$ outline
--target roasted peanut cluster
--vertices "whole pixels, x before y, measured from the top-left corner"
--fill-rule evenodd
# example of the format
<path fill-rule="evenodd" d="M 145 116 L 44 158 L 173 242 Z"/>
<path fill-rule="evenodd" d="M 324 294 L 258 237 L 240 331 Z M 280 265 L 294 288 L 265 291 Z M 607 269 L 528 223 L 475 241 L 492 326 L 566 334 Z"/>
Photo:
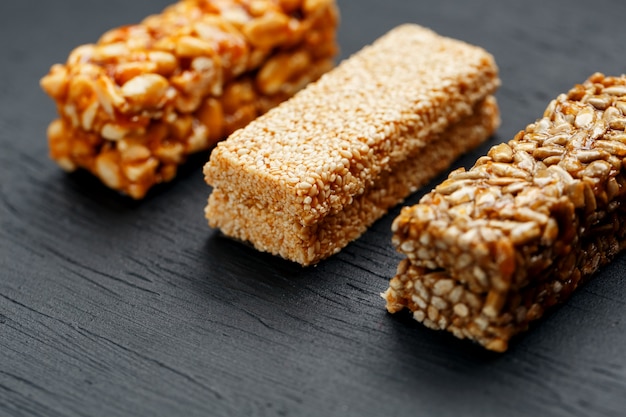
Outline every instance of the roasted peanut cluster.
<path fill-rule="evenodd" d="M 458 169 L 414 206 L 405 208 L 393 224 L 393 241 L 399 251 L 407 255 L 385 295 L 388 310 L 394 312 L 408 307 L 419 321 L 432 328 L 450 330 L 456 337 L 473 339 L 491 350 L 505 351 L 511 337 L 527 328 L 530 322 L 541 317 L 547 308 L 567 299 L 576 288 L 602 266 L 611 261 L 626 245 L 626 177 L 624 173 L 626 159 L 626 77 L 607 77 L 596 73 L 587 80 L 551 102 L 542 118 L 530 124 L 511 141 L 495 146 L 469 170 Z"/>
<path fill-rule="evenodd" d="M 188 154 L 208 149 L 218 141 L 284 100 L 331 68 L 337 49 L 335 37 L 339 17 L 334 0 L 182 0 L 157 15 L 149 16 L 139 24 L 117 28 L 105 33 L 96 43 L 80 46 L 70 53 L 66 64 L 55 64 L 41 82 L 42 88 L 55 100 L 60 117 L 51 123 L 48 130 L 51 157 L 68 171 L 84 168 L 96 175 L 108 186 L 138 199 L 143 197 L 152 185 L 172 179 Z"/>

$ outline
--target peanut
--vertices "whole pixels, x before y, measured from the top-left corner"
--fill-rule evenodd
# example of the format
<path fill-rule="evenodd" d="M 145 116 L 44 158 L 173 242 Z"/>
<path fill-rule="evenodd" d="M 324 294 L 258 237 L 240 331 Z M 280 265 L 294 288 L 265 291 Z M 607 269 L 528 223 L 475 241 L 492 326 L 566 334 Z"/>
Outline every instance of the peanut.
<path fill-rule="evenodd" d="M 147 110 L 152 110 L 163 106 L 166 100 L 166 92 L 169 87 L 167 79 L 162 76 L 157 74 L 147 73 L 148 74 L 139 75 L 133 78 L 124 84 L 121 89 L 121 93 L 128 101 L 132 110 L 136 111 Z"/>
<path fill-rule="evenodd" d="M 272 48 L 285 42 L 288 38 L 290 34 L 289 23 L 289 18 L 283 14 L 275 13 L 268 13 L 246 24 L 242 29 L 244 34 L 250 43 L 256 47 L 265 48 Z"/>
<path fill-rule="evenodd" d="M 292 54 L 284 53 L 276 56 L 267 61 L 259 72 L 256 85 L 262 93 L 270 95 L 275 94 L 280 91 L 282 86 L 289 80 L 305 70 L 311 63 L 311 58 L 308 52 L 302 50 Z"/>
<path fill-rule="evenodd" d="M 218 100 L 213 98 L 210 98 L 205 101 L 196 114 L 197 119 L 208 128 L 209 142 L 215 142 L 223 136 L 224 113 L 222 106 Z"/>
<path fill-rule="evenodd" d="M 110 151 L 99 154 L 96 158 L 95 163 L 95 170 L 99 178 L 109 187 L 115 189 L 121 188 L 122 180 L 119 168 L 118 157 L 117 153 Z"/>

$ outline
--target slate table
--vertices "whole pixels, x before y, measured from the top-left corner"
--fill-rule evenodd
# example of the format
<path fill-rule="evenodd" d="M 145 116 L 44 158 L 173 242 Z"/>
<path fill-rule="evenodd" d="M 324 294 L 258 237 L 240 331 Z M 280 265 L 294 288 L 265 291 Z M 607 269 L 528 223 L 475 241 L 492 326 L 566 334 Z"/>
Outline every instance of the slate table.
<path fill-rule="evenodd" d="M 390 245 L 390 225 L 399 208 L 375 224 L 363 237 L 318 266 L 305 269 L 225 238 L 207 227 L 202 212 L 209 190 L 202 180 L 201 167 L 207 155 L 193 159 L 174 183 L 156 189 L 143 202 L 134 202 L 105 189 L 86 174 L 65 174 L 47 158 L 46 125 L 56 115 L 52 102 L 39 90 L 38 81 L 52 63 L 64 61 L 72 47 L 93 41 L 108 28 L 136 21 L 163 8 L 169 0 L 62 0 L 54 1 L 20 0 L 0 4 L 0 416 L 207 416 L 248 415 L 271 416 L 626 416 L 626 257 L 621 257 L 513 344 L 507 354 L 494 354 L 440 332 L 429 331 L 405 315 L 389 316 L 380 297 L 400 258 Z M 540 115 L 550 99 L 596 71 L 617 75 L 626 71 L 626 1 L 515 1 L 480 0 L 406 1 L 340 0 L 342 57 L 346 57 L 399 23 L 415 22 L 486 48 L 496 56 L 503 84 L 497 96 L 502 108 L 503 126 L 490 142 L 453 164 L 467 167 L 492 144 L 507 140 Z M 408 199 L 412 204 L 442 176 Z"/>

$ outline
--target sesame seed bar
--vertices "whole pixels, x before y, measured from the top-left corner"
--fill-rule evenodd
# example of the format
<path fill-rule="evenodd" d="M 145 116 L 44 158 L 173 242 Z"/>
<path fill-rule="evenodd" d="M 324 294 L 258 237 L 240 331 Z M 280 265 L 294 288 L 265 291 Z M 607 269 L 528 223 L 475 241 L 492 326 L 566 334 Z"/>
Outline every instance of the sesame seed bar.
<path fill-rule="evenodd" d="M 626 155 L 626 76 L 612 77 L 594 74 L 582 84 L 577 85 L 551 102 L 540 119 L 530 124 L 510 141 L 493 147 L 470 170 L 458 169 L 413 207 L 404 207 L 392 226 L 394 246 L 406 256 L 383 296 L 387 302 L 387 310 L 393 313 L 408 308 L 416 319 L 430 328 L 451 331 L 456 337 L 474 340 L 488 349 L 501 352 L 507 349 L 511 337 L 525 330 L 549 308 L 568 299 L 574 290 L 615 257 L 626 245 L 626 179 L 623 166 Z"/>
<path fill-rule="evenodd" d="M 252 243 L 256 248 L 305 265 L 313 264 L 335 253 L 362 234 L 369 225 L 422 184 L 446 167 L 461 153 L 475 146 L 491 135 L 499 123 L 497 104 L 491 95 L 499 85 L 498 71 L 492 56 L 482 49 L 459 41 L 443 37 L 418 25 L 402 25 L 342 63 L 287 101 L 232 135 L 214 149 L 204 171 L 207 182 L 213 189 L 205 212 L 210 226 L 220 228 L 226 235 Z"/>
<path fill-rule="evenodd" d="M 56 103 L 59 117 L 48 126 L 48 138 L 51 156 L 64 170 L 86 169 L 101 179 L 107 186 L 137 199 L 142 198 L 153 185 L 171 180 L 188 155 L 211 148 L 215 143 L 289 97 L 334 66 L 338 13 L 334 0 L 181 0 L 138 24 L 116 28 L 106 33 L 94 44 L 82 45 L 72 51 L 65 64 L 55 64 L 41 81 L 42 88 Z"/>

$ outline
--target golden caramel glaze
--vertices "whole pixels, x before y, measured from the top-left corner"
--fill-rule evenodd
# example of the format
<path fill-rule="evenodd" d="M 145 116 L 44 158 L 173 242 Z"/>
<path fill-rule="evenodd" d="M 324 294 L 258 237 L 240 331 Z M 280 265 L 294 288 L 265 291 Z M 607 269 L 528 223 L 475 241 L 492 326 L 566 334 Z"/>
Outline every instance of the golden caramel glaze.
<path fill-rule="evenodd" d="M 595 73 L 588 80 L 552 101 L 541 118 L 530 124 L 510 141 L 495 146 L 469 170 L 458 169 L 416 205 L 404 208 L 393 224 L 393 244 L 406 256 L 385 295 L 388 311 L 395 312 L 407 307 L 413 312 L 415 318 L 429 327 L 451 331 L 456 337 L 472 339 L 492 350 L 505 351 L 511 337 L 524 330 L 548 308 L 567 299 L 577 287 L 622 250 L 626 241 L 624 159 L 626 155 L 626 77 L 607 77 Z"/>
<path fill-rule="evenodd" d="M 141 198 L 155 184 L 172 179 L 187 155 L 210 148 L 218 141 L 292 95 L 331 68 L 337 49 L 335 37 L 338 20 L 337 9 L 333 1 L 222 0 L 183 0 L 137 24 L 114 29 L 106 33 L 94 44 L 82 45 L 71 52 L 66 63 L 53 65 L 50 71 L 41 81 L 41 87 L 56 101 L 59 117 L 50 126 L 48 132 L 51 155 L 66 171 L 83 168 L 96 175 L 108 186 L 136 198 Z"/>

